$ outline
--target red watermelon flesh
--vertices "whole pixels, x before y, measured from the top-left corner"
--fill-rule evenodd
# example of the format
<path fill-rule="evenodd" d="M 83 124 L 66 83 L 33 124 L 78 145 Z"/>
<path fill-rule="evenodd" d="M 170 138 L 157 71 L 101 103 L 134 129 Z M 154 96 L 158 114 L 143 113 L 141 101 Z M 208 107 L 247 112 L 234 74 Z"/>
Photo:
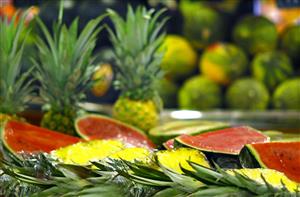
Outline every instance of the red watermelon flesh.
<path fill-rule="evenodd" d="M 269 141 L 269 138 L 258 131 L 250 127 L 244 126 L 240 126 L 242 127 L 237 127 L 229 128 L 201 134 L 195 136 L 183 135 L 176 138 L 176 142 L 177 141 L 182 144 L 204 151 L 211 152 L 228 154 L 235 155 L 239 154 L 244 145 L 249 144 Z"/>
<path fill-rule="evenodd" d="M 173 149 L 174 147 L 174 143 L 175 139 L 170 139 L 168 140 L 164 143 L 163 144 L 164 147 L 169 150 L 169 149 Z"/>
<path fill-rule="evenodd" d="M 81 117 L 76 120 L 76 130 L 78 134 L 87 140 L 100 139 L 117 139 L 121 140 L 126 144 L 130 146 L 140 147 L 155 148 L 154 143 L 144 134 L 138 129 L 126 124 L 116 120 L 106 117 L 98 115 L 86 115 Z"/>
<path fill-rule="evenodd" d="M 22 122 L 13 121 L 9 121 L 2 127 L 2 140 L 6 148 L 15 154 L 19 152 L 24 152 L 29 153 L 38 152 L 40 151 L 49 153 L 53 150 L 79 142 L 80 138 L 75 137 L 60 133 L 26 123 Z"/>
<path fill-rule="evenodd" d="M 300 141 L 296 142 L 278 142 L 262 143 L 247 145 L 247 147 L 255 157 L 258 161 L 261 166 L 264 167 L 277 170 L 284 173 L 288 177 L 292 180 L 296 181 L 296 182 L 300 183 Z"/>

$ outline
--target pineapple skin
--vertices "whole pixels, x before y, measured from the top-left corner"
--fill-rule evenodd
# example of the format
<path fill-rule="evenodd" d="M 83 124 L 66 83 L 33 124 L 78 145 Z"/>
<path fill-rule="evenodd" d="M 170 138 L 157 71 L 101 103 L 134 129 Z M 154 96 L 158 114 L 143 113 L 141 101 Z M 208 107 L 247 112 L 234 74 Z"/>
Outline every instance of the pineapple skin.
<path fill-rule="evenodd" d="M 53 110 L 50 110 L 45 113 L 41 121 L 41 126 L 48 129 L 58 131 L 67 134 L 71 135 L 75 135 L 74 121 L 76 116 L 76 114 L 75 110 L 68 110 L 68 109 L 61 112 Z"/>
<path fill-rule="evenodd" d="M 17 121 L 21 121 L 26 122 L 26 120 L 22 117 L 17 116 L 16 114 L 12 114 L 12 115 L 10 114 L 0 113 L 0 127 L 7 121 L 13 120 Z"/>
<path fill-rule="evenodd" d="M 113 117 L 119 120 L 137 127 L 142 130 L 146 132 L 157 125 L 159 121 L 159 113 L 155 104 L 154 101 L 150 100 L 134 100 L 124 97 L 119 97 L 119 98 L 116 102 L 113 107 Z"/>

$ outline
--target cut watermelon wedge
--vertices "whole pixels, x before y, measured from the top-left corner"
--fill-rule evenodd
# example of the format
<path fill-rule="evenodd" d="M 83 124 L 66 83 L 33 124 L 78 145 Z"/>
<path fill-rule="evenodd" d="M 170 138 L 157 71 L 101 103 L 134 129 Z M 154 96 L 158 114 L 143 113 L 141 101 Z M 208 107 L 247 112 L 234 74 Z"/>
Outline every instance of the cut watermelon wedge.
<path fill-rule="evenodd" d="M 99 115 L 89 114 L 83 116 L 76 119 L 75 124 L 76 131 L 78 135 L 87 140 L 100 139 L 118 139 L 122 141 L 126 144 L 130 146 L 140 147 L 155 148 L 154 144 L 142 131 L 134 127 L 124 123 L 111 118 Z"/>
<path fill-rule="evenodd" d="M 260 167 L 274 169 L 283 173 L 292 180 L 296 181 L 296 182 L 300 183 L 300 140 L 298 141 L 290 141 L 274 142 L 264 143 L 250 144 L 246 145 L 244 149 L 241 152 L 240 156 L 241 164 L 245 167 L 250 168 L 255 167 L 253 168 Z"/>
<path fill-rule="evenodd" d="M 249 144 L 269 141 L 269 137 L 265 136 L 260 132 L 250 127 L 244 126 L 236 127 L 205 133 L 194 136 L 184 135 L 179 136 L 175 139 L 177 143 L 203 151 L 208 152 L 225 154 L 234 155 L 238 155 L 245 144 Z"/>
<path fill-rule="evenodd" d="M 230 126 L 229 124 L 222 122 L 209 121 L 197 120 L 187 120 L 185 121 L 174 121 L 168 122 L 157 127 L 153 128 L 149 131 L 149 135 L 154 142 L 158 144 L 160 144 L 170 139 L 174 138 L 183 134 L 192 135 L 196 135 L 202 133 L 204 133 L 210 131 L 218 130 L 226 128 Z"/>
<path fill-rule="evenodd" d="M 79 142 L 81 139 L 79 138 L 60 133 L 36 126 L 27 123 L 14 121 L 7 121 L 1 129 L 1 138 L 5 148 L 6 148 L 12 153 L 16 155 L 21 152 L 28 153 L 40 152 L 45 152 L 49 153 L 53 150 L 66 146 Z"/>

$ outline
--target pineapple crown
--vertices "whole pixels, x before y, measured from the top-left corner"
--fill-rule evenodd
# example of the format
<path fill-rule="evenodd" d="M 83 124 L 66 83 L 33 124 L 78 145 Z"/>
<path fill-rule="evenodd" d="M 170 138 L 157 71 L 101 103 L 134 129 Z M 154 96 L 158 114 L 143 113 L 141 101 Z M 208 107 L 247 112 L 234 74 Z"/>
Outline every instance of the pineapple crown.
<path fill-rule="evenodd" d="M 69 27 L 62 23 L 62 13 L 60 12 L 58 21 L 53 24 L 53 34 L 51 35 L 49 31 L 41 20 L 37 18 L 37 21 L 45 39 L 38 37 L 36 41 L 39 52 L 37 60 L 32 60 L 37 69 L 35 75 L 41 84 L 40 91 L 40 95 L 42 98 L 48 105 L 44 105 L 44 108 L 59 111 L 63 110 L 65 107 L 70 108 L 76 108 L 79 101 L 85 98 L 85 91 L 91 86 L 91 76 L 95 70 L 94 59 L 92 53 L 96 45 L 97 36 L 102 28 L 98 26 L 99 24 L 105 16 L 103 15 L 91 20 L 79 34 L 78 31 L 78 18 L 73 21 Z"/>
<path fill-rule="evenodd" d="M 5 17 L 2 21 L 0 18 L 0 113 L 15 114 L 24 110 L 29 101 L 34 88 L 32 84 L 33 79 L 29 79 L 30 74 L 32 69 L 30 69 L 26 72 L 21 74 L 21 62 L 23 54 L 24 48 L 24 43 L 26 38 L 29 31 L 25 30 L 25 20 L 26 14 L 18 17 L 16 13 L 10 21 Z"/>
<path fill-rule="evenodd" d="M 132 7 L 128 5 L 128 9 L 126 19 L 123 19 L 119 14 L 112 10 L 108 9 L 109 16 L 114 25 L 114 31 L 108 27 L 110 38 L 114 48 L 114 59 L 115 59 L 117 75 L 114 84 L 116 89 L 121 90 L 121 95 L 136 100 L 144 100 L 151 99 L 156 96 L 156 83 L 163 75 L 160 66 L 164 51 L 160 50 L 160 47 L 165 37 L 165 33 L 161 33 L 161 31 L 168 18 L 164 18 L 159 22 L 159 17 L 166 11 L 163 9 L 156 12 L 152 9 L 148 10 L 144 7 L 138 6 L 134 12 Z"/>

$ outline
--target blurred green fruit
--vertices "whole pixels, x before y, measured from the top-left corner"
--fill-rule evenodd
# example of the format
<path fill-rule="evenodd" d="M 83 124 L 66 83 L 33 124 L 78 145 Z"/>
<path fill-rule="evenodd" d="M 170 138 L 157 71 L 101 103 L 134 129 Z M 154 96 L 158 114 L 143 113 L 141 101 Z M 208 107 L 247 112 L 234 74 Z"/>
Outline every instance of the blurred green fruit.
<path fill-rule="evenodd" d="M 220 84 L 224 84 L 224 85 L 228 84 L 245 73 L 247 66 L 248 61 L 246 56 L 243 50 L 232 44 L 217 43 L 209 46 L 204 52 L 201 58 L 200 63 L 200 69 L 203 75 Z"/>
<path fill-rule="evenodd" d="M 167 108 L 175 108 L 177 103 L 177 95 L 178 89 L 177 85 L 173 82 L 167 79 L 163 78 L 164 79 L 160 80 L 157 87 L 158 87 L 158 91 L 160 96 L 163 101 L 163 106 Z"/>
<path fill-rule="evenodd" d="M 245 79 L 240 79 L 236 81 L 227 89 L 226 96 L 226 102 L 228 107 L 233 109 L 252 110 L 263 110 L 267 108 L 268 107 L 269 99 L 269 94 L 267 88 L 260 82 L 254 79 L 248 78 L 243 78 Z"/>
<path fill-rule="evenodd" d="M 273 51 L 271 52 L 267 52 L 261 53 L 256 55 L 252 62 L 251 69 L 251 70 L 253 77 L 262 82 L 266 85 L 269 90 L 274 90 L 278 84 L 282 82 L 288 78 L 289 77 L 293 75 L 293 68 L 290 60 L 288 56 L 282 52 L 277 51 Z"/>
<path fill-rule="evenodd" d="M 294 25 L 286 28 L 283 33 L 281 39 L 281 48 L 294 60 L 300 60 L 300 25 Z"/>
<path fill-rule="evenodd" d="M 235 42 L 247 52 L 252 55 L 257 53 L 262 52 L 273 50 L 276 46 L 277 38 L 277 33 L 276 26 L 271 21 L 264 17 L 260 16 L 247 16 L 237 23 L 233 31 L 233 38 Z"/>
<path fill-rule="evenodd" d="M 296 78 L 298 79 L 291 79 L 286 81 L 279 85 L 275 92 L 273 96 L 273 104 L 274 108 L 279 109 L 287 110 L 288 109 L 300 110 L 300 78 Z"/>
<path fill-rule="evenodd" d="M 202 76 L 196 76 L 187 80 L 180 89 L 178 98 L 179 100 L 179 104 L 180 108 L 185 109 L 203 110 L 217 108 L 221 107 L 222 102 L 222 98 L 221 89 L 219 85 L 206 77 Z"/>
<path fill-rule="evenodd" d="M 162 50 L 166 50 L 163 58 L 161 66 L 162 68 L 166 73 L 167 77 L 176 80 L 184 78 L 192 74 L 193 72 L 196 68 L 197 58 L 197 54 L 192 47 L 188 41 L 184 38 L 180 36 L 174 35 L 167 35 L 163 44 L 161 47 Z"/>
<path fill-rule="evenodd" d="M 223 36 L 221 16 L 214 10 L 206 6 L 200 1 L 193 1 L 185 0 L 180 2 L 180 9 L 182 13 L 184 21 L 183 28 L 183 33 L 186 38 L 191 42 L 194 47 L 198 49 L 202 49 L 211 44 L 222 39 Z"/>

